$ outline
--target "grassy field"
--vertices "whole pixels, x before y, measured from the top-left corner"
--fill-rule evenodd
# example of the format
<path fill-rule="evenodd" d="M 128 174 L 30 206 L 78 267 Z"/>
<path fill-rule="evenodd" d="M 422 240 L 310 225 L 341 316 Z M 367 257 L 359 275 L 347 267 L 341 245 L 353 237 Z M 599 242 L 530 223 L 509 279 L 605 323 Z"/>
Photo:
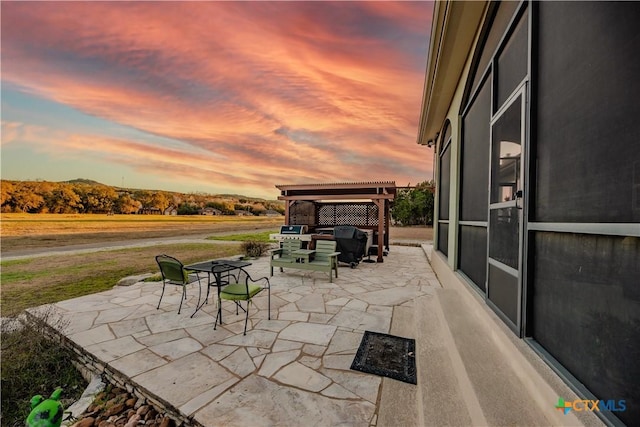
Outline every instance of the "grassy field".
<path fill-rule="evenodd" d="M 68 234 L 121 231 L 139 231 L 156 230 L 160 226 L 173 229 L 178 228 L 188 231 L 195 230 L 209 229 L 213 227 L 232 228 L 239 226 L 245 226 L 268 224 L 283 224 L 283 217 L 229 216 L 206 216 L 202 215 L 186 216 L 142 215 L 111 215 L 89 214 L 39 214 L 1 213 L 0 218 L 2 225 L 2 237 L 23 236 L 33 234 Z"/>
<path fill-rule="evenodd" d="M 277 231 L 283 223 L 283 217 L 194 216 L 130 215 L 83 215 L 37 214 L 1 214 L 0 218 L 1 224 L 1 252 L 6 256 L 16 252 L 32 249 L 89 244 L 118 242 L 154 238 L 175 237 L 240 232 L 252 232 L 256 230 L 270 230 Z"/>

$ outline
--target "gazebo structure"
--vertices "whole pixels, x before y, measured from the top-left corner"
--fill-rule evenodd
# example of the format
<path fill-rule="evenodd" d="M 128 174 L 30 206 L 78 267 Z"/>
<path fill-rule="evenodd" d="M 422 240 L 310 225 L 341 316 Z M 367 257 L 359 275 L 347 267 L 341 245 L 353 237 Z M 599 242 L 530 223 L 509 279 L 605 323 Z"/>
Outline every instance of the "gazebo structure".
<path fill-rule="evenodd" d="M 285 201 L 285 225 L 306 225 L 311 234 L 320 228 L 331 227 L 338 225 L 351 225 L 362 229 L 374 231 L 374 244 L 377 244 L 377 262 L 383 262 L 383 248 L 389 247 L 390 205 L 395 198 L 396 190 L 395 182 L 391 181 L 383 182 L 367 182 L 311 184 L 275 185 L 282 192 L 278 199 Z"/>

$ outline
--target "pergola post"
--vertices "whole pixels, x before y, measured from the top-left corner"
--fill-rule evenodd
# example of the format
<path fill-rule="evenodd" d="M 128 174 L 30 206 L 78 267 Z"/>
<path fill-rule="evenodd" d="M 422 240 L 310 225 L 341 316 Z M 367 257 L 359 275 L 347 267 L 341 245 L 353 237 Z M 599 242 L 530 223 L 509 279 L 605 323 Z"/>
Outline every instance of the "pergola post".
<path fill-rule="evenodd" d="M 390 226 L 390 201 L 388 200 L 384 200 L 385 212 L 385 230 L 387 230 L 387 232 L 385 235 L 385 247 L 389 247 L 390 238 L 389 234 Z"/>
<path fill-rule="evenodd" d="M 383 261 L 384 243 L 386 239 L 385 236 L 385 222 L 384 218 L 386 201 L 383 199 L 375 199 L 374 202 L 378 208 L 378 228 L 377 251 L 377 262 L 382 263 Z"/>

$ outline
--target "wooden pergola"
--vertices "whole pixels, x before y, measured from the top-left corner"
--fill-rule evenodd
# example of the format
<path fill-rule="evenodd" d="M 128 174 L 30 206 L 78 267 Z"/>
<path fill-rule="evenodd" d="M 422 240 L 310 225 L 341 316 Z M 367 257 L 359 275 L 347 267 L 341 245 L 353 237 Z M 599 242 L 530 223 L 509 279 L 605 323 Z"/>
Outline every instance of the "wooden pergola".
<path fill-rule="evenodd" d="M 383 182 L 368 182 L 309 184 L 276 185 L 282 194 L 277 199 L 285 201 L 285 225 L 307 225 L 311 233 L 317 228 L 339 225 L 351 225 L 364 229 L 370 229 L 377 233 L 377 262 L 383 262 L 383 248 L 389 246 L 389 239 L 390 219 L 389 210 L 396 194 L 396 185 L 392 180 Z"/>

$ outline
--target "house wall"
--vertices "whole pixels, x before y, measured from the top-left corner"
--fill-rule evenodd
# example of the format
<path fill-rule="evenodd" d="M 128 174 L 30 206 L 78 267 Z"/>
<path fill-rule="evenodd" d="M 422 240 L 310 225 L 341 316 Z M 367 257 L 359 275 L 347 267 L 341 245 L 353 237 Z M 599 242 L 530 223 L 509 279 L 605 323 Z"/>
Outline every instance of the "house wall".
<path fill-rule="evenodd" d="M 442 253 L 432 259 L 434 270 L 444 283 L 458 281 L 479 294 L 513 331 L 527 341 L 584 399 L 626 400 L 626 410 L 599 414 L 612 423 L 632 424 L 640 418 L 640 241 L 640 58 L 640 31 L 640 3 L 574 2 L 509 3 L 498 6 L 493 33 L 479 30 L 441 128 L 441 140 L 447 120 L 451 127 L 449 190 L 446 198 L 439 182 L 436 195 L 434 247 Z M 497 158 L 491 148 L 491 131 L 498 135 L 501 117 L 507 117 L 510 108 L 521 109 L 522 148 L 521 199 L 494 200 Z M 506 214 L 519 213 L 520 218 L 507 227 L 507 237 L 495 219 Z M 522 46 L 523 34 L 527 41 L 524 59 L 517 52 L 501 56 L 497 49 Z M 490 99 L 481 100 L 482 77 L 489 70 Z M 474 118 L 473 106 L 477 99 L 486 115 Z M 441 172 L 446 169 L 438 158 L 435 176 L 441 181 Z M 437 155 L 446 141 L 438 140 Z M 526 26 L 519 34 L 515 25 Z M 439 212 L 447 214 L 444 224 Z"/>

